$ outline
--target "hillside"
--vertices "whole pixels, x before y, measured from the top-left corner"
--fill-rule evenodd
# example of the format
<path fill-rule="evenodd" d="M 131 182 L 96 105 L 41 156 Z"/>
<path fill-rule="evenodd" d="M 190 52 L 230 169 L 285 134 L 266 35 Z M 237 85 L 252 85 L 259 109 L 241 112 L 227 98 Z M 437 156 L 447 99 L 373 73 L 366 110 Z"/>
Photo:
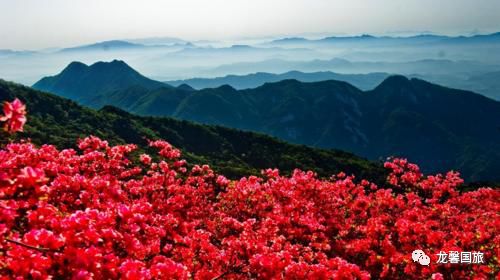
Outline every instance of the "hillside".
<path fill-rule="evenodd" d="M 433 173 L 453 169 L 461 171 L 468 181 L 489 180 L 499 181 L 500 159 L 500 103 L 475 93 L 443 87 L 418 79 L 408 79 L 402 76 L 394 76 L 388 78 L 372 91 L 363 91 L 345 82 L 332 80 L 310 83 L 305 83 L 294 80 L 285 80 L 274 83 L 268 83 L 253 89 L 237 90 L 229 86 L 199 90 L 171 88 L 160 88 L 151 90 L 138 86 L 107 92 L 95 97 L 88 104 L 96 109 L 109 104 L 140 115 L 167 116 L 208 124 L 224 126 L 268 134 L 289 142 L 323 148 L 334 148 L 344 150 L 375 160 L 384 159 L 389 156 L 404 156 L 419 164 L 425 172 Z"/>
<path fill-rule="evenodd" d="M 306 83 L 290 80 L 265 85 L 255 89 L 238 91 L 228 86 L 192 92 L 169 89 L 162 89 L 140 94 L 140 98 L 126 98 L 131 93 L 115 91 L 112 96 L 101 98 L 97 105 L 114 104 L 126 110 L 143 115 L 166 115 L 202 123 L 222 125 L 246 130 L 262 132 L 291 142 L 326 148 L 336 148 L 349 151 L 373 159 L 382 159 L 388 156 L 405 156 L 418 163 L 426 172 L 439 172 L 449 169 L 459 170 L 467 180 L 498 180 L 500 167 L 500 134 L 498 130 L 500 117 L 500 103 L 473 93 L 441 87 L 416 79 L 409 80 L 403 77 L 392 77 L 372 91 L 363 92 L 346 83 L 334 81 Z M 134 101 L 125 105 L 121 101 L 130 99 Z"/>
<path fill-rule="evenodd" d="M 279 168 L 286 173 L 290 173 L 294 168 L 313 170 L 326 177 L 341 171 L 356 174 L 365 178 L 373 178 L 377 181 L 383 180 L 384 172 L 381 166 L 342 151 L 316 149 L 304 146 L 289 144 L 264 135 L 215 126 L 202 125 L 166 118 L 136 116 L 113 107 L 108 106 L 98 111 L 86 108 L 66 99 L 0 80 L 0 102 L 18 97 L 27 104 L 29 119 L 24 133 L 19 133 L 18 138 L 29 137 L 36 144 L 51 143 L 61 148 L 74 147 L 78 138 L 95 135 L 114 143 L 135 143 L 142 147 L 147 146 L 145 138 L 166 140 L 182 150 L 190 163 L 209 163 L 217 170 L 232 178 L 238 178 L 245 175 L 258 174 L 261 169 L 275 167 Z"/>
<path fill-rule="evenodd" d="M 114 132 L 133 142 L 142 141 L 137 136 L 154 133 L 176 139 L 176 131 L 184 136 L 181 143 L 191 144 L 205 150 L 215 147 L 225 139 L 232 140 L 235 155 L 250 155 L 258 163 L 285 149 L 292 157 L 301 151 L 268 138 L 226 129 L 200 129 L 184 122 L 135 117 L 110 107 L 98 112 L 79 107 L 73 102 L 0 81 L 0 97 L 10 99 L 16 96 L 28 99 L 28 123 L 35 122 L 24 134 L 2 138 L 0 171 L 3 238 L 0 275 L 16 279 L 57 279 L 80 278 L 117 279 L 341 279 L 400 279 L 402 274 L 409 279 L 443 279 L 442 274 L 451 275 L 450 279 L 467 279 L 471 276 L 493 280 L 500 270 L 494 257 L 497 252 L 500 190 L 483 185 L 477 190 L 464 189 L 463 181 L 456 172 L 449 172 L 446 176 L 422 175 L 417 166 L 402 159 L 393 159 L 383 163 L 387 171 L 386 182 L 371 183 L 374 173 L 355 178 L 342 175 L 319 178 L 312 172 L 297 170 L 285 177 L 278 169 L 266 170 L 260 177 L 252 176 L 231 180 L 234 169 L 221 169 L 229 173 L 219 173 L 208 165 L 188 166 L 179 151 L 164 141 L 154 141 L 148 152 L 129 145 L 116 146 L 96 137 L 87 137 L 78 143 L 79 150 L 58 149 L 51 144 L 31 145 L 25 136 L 37 137 L 36 129 L 49 138 L 55 133 L 73 133 L 76 129 L 94 124 L 94 132 L 102 131 L 111 138 Z M 480 249 L 485 258 L 475 257 L 470 268 L 430 265 L 430 257 L 422 253 L 418 264 L 428 267 L 422 269 L 412 262 L 419 251 L 409 254 L 408 248 L 446 248 L 452 243 Z M 24 104 L 17 99 L 6 104 L 1 121 L 13 134 L 22 130 L 26 114 Z M 313 151 L 305 155 L 316 164 L 323 164 L 317 159 L 333 159 Z M 334 160 L 345 166 L 352 159 L 343 155 Z M 75 129 L 68 125 L 68 121 L 77 121 Z M 381 267 L 394 267 L 386 272 Z"/>
<path fill-rule="evenodd" d="M 474 180 L 485 179 L 489 180 L 500 181 L 500 122 L 500 103 L 475 93 L 443 87 L 417 79 L 408 79 L 399 76 L 389 78 L 375 89 L 364 94 L 360 104 L 363 115 L 361 122 L 361 128 L 372 141 L 360 154 L 373 158 L 382 154 L 403 155 L 410 158 L 416 162 L 425 162 L 431 166 L 445 166 L 462 172 L 466 178 Z"/>
<path fill-rule="evenodd" d="M 83 104 L 87 104 L 89 99 L 91 99 L 97 95 L 111 91 L 127 89 L 132 86 L 140 86 L 147 89 L 152 89 L 169 86 L 162 83 L 146 78 L 122 61 L 115 60 L 109 63 L 99 62 L 88 66 L 80 62 L 73 62 L 66 67 L 62 72 L 57 75 L 49 77 L 45 77 L 33 85 L 33 88 L 44 91 L 57 93 L 58 95 L 76 100 Z"/>

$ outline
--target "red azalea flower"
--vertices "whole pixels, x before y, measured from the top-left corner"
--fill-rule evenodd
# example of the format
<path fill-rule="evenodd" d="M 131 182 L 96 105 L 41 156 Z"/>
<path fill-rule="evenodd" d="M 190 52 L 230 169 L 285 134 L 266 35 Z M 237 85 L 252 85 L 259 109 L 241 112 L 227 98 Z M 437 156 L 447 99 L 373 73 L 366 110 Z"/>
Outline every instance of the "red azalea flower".
<path fill-rule="evenodd" d="M 161 139 L 150 143 L 162 158 L 159 162 L 152 162 L 151 155 L 141 154 L 140 161 L 132 160 L 136 145 L 110 146 L 108 142 L 93 136 L 79 141 L 80 152 L 72 149 L 60 151 L 54 146 L 46 145 L 39 147 L 29 143 L 12 143 L 0 149 L 0 279 L 288 279 L 493 279 L 500 274 L 499 258 L 500 230 L 500 193 L 498 189 L 486 188 L 465 192 L 455 190 L 462 182 L 458 173 L 450 172 L 444 175 L 424 176 L 417 166 L 403 159 L 393 159 L 385 164 L 391 171 L 387 179 L 394 186 L 376 184 L 341 173 L 326 180 L 318 178 L 315 172 L 296 170 L 289 176 L 281 175 L 277 169 L 265 170 L 262 177 L 252 176 L 232 181 L 214 171 L 207 165 L 196 165 L 187 173 L 188 164 L 180 158 L 180 151 Z M 439 251 L 484 252 L 483 265 L 436 264 Z M 412 261 L 411 252 L 418 248 L 431 256 L 432 264 L 426 268 Z M 20 103 L 14 101 L 6 116 L 12 118 Z"/>
<path fill-rule="evenodd" d="M 19 131 L 23 131 L 23 127 L 27 120 L 26 115 L 26 107 L 20 100 L 16 98 L 13 102 L 5 102 L 3 107 L 4 115 L 3 117 L 0 117 L 0 121 L 5 121 L 4 130 L 10 133 L 18 132 Z"/>

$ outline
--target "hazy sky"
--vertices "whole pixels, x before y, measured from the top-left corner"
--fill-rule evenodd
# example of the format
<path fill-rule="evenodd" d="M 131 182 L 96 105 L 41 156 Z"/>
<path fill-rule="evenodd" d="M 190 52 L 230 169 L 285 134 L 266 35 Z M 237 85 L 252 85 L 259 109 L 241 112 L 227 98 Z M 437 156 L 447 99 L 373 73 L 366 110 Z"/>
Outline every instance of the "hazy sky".
<path fill-rule="evenodd" d="M 453 34 L 470 32 L 477 30 L 483 33 L 500 31 L 500 0 L 142 0 L 138 1 L 126 0 L 0 0 L 0 48 L 23 49 L 34 49 L 52 47 L 64 47 L 112 39 L 164 36 L 178 37 L 191 40 L 208 39 L 224 39 L 244 37 L 296 35 L 305 33 L 380 34 L 406 31 L 429 31 L 446 34 Z"/>

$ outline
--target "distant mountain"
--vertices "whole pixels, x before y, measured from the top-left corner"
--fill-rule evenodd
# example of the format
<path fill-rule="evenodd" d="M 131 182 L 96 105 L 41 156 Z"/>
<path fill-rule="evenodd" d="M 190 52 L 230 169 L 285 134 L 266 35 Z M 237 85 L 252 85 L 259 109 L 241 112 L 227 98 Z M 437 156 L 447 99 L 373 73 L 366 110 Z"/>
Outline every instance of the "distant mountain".
<path fill-rule="evenodd" d="M 150 79 L 143 76 L 124 62 L 117 60 L 110 62 L 99 62 L 88 66 L 80 62 L 72 62 L 60 73 L 56 76 L 46 77 L 34 84 L 33 88 L 44 91 L 57 93 L 58 95 L 76 100 L 83 104 L 87 104 L 90 100 L 99 95 L 118 90 L 123 90 L 135 86 L 139 86 L 146 89 L 154 89 L 162 87 L 168 87 L 167 85 Z"/>
<path fill-rule="evenodd" d="M 71 52 L 92 51 L 114 51 L 121 50 L 138 49 L 147 47 L 141 44 L 133 43 L 126 41 L 114 40 L 110 40 L 112 41 L 107 41 L 86 45 L 69 48 L 66 48 L 59 51 L 63 53 L 66 52 Z"/>
<path fill-rule="evenodd" d="M 170 37 L 148 37 L 150 38 L 146 38 L 128 39 L 122 41 L 124 41 L 136 44 L 149 45 L 154 45 L 152 46 L 159 45 L 164 45 L 179 44 L 183 44 L 190 43 L 186 41 L 178 38 Z"/>
<path fill-rule="evenodd" d="M 390 45 L 406 43 L 414 43 L 433 42 L 450 38 L 445 36 L 429 35 L 421 35 L 405 37 L 397 37 L 383 36 L 379 37 L 365 34 L 358 36 L 333 36 L 316 39 L 294 38 L 286 38 L 274 40 L 266 43 L 266 45 L 281 46 L 279 45 L 297 46 L 331 44 L 365 44 L 367 43 L 379 45 Z"/>
<path fill-rule="evenodd" d="M 181 50 L 171 53 L 168 57 L 174 57 L 179 55 L 183 56 L 187 55 L 192 56 L 207 55 L 211 56 L 220 55 L 229 56 L 252 55 L 265 55 L 263 54 L 272 55 L 284 55 L 288 54 L 301 55 L 305 56 L 315 54 L 314 50 L 309 49 L 305 48 L 290 48 L 272 47 L 268 47 L 245 45 L 233 45 L 229 47 L 218 47 L 206 46 L 202 47 L 198 46 L 188 46 Z"/>
<path fill-rule="evenodd" d="M 376 37 L 371 35 L 365 34 L 358 36 L 336 36 L 326 37 L 322 39 L 319 40 L 321 41 L 336 40 L 343 41 L 349 41 L 366 40 L 370 40 L 382 38 L 388 38 L 386 37 Z"/>
<path fill-rule="evenodd" d="M 494 71 L 492 72 L 476 73 L 472 73 L 467 76 L 459 75 L 461 74 L 455 75 L 451 74 L 447 75 L 420 75 L 416 74 L 410 76 L 414 77 L 428 80 L 437 83 L 450 86 L 461 89 L 468 90 L 480 93 L 486 96 L 494 99 L 500 102 L 500 71 Z"/>
<path fill-rule="evenodd" d="M 130 49 L 136 49 L 143 48 L 146 46 L 141 44 L 118 40 L 112 40 L 110 41 L 106 41 L 80 46 L 62 49 L 60 52 L 87 51 L 112 51 Z"/>
<path fill-rule="evenodd" d="M 500 32 L 490 34 L 482 35 L 476 35 L 468 37 L 467 36 L 463 36 L 453 37 L 448 39 L 448 43 L 500 43 Z"/>
<path fill-rule="evenodd" d="M 372 89 L 383 81 L 390 74 L 382 73 L 356 74 L 340 74 L 328 71 L 324 72 L 320 72 L 306 73 L 298 71 L 291 71 L 281 74 L 274 74 L 261 72 L 247 75 L 228 75 L 223 77 L 213 78 L 196 78 L 184 80 L 170 81 L 164 82 L 173 86 L 188 85 L 195 89 L 214 88 L 227 84 L 236 89 L 243 89 L 254 88 L 270 82 L 276 82 L 289 79 L 293 79 L 304 82 L 312 82 L 330 80 L 346 81 L 359 88 L 365 90 Z"/>
<path fill-rule="evenodd" d="M 8 49 L 0 49 L 0 54 L 3 55 L 9 55 L 15 53 L 15 51 Z"/>
<path fill-rule="evenodd" d="M 17 97 L 27 104 L 28 120 L 24 132 L 15 134 L 16 138 L 29 138 L 35 144 L 53 144 L 61 148 L 75 147 L 79 138 L 94 135 L 109 141 L 113 144 L 133 143 L 138 145 L 141 151 L 147 150 L 147 139 L 164 139 L 183 151 L 190 164 L 200 164 L 209 163 L 217 170 L 234 179 L 244 176 L 260 174 L 260 169 L 271 168 L 278 168 L 288 175 L 295 168 L 317 171 L 320 176 L 328 177 L 341 171 L 364 178 L 371 178 L 376 182 L 382 182 L 386 174 L 381 165 L 358 157 L 352 154 L 336 150 L 325 150 L 291 144 L 263 135 L 215 126 L 202 125 L 166 118 L 139 117 L 116 108 L 108 106 L 98 111 L 86 108 L 66 99 L 0 80 L 0 102 L 12 100 Z"/>
<path fill-rule="evenodd" d="M 288 38 L 277 39 L 272 41 L 271 43 L 282 44 L 292 44 L 308 42 L 309 40 L 305 38 L 299 37 L 286 37 Z"/>
<path fill-rule="evenodd" d="M 500 101 L 500 70 L 495 72 L 490 72 L 470 77 L 467 81 L 469 84 L 469 89 L 477 89 L 481 92 L 495 99 Z"/>
<path fill-rule="evenodd" d="M 405 46 L 403 45 L 412 46 L 426 44 L 438 44 L 443 42 L 453 37 L 428 34 L 423 34 L 414 36 L 402 37 L 380 36 L 365 35 L 367 34 L 359 36 L 337 37 L 327 37 L 316 41 L 315 43 L 326 44 L 345 44 L 352 45 L 369 44 L 372 46 L 380 47 L 385 46 Z"/>
<path fill-rule="evenodd" d="M 396 73 L 413 77 L 417 77 L 450 87 L 465 89 L 480 93 L 496 100 L 500 100 L 499 92 L 496 89 L 496 81 L 500 80 L 500 77 L 492 79 L 483 79 L 484 84 L 477 82 L 476 77 L 489 73 L 498 73 L 500 70 L 500 65 L 494 64 L 490 64 L 474 61 L 456 61 L 445 59 L 427 59 L 403 62 L 383 62 L 353 61 L 337 58 L 327 60 L 293 61 L 278 59 L 273 59 L 250 62 L 243 62 L 221 65 L 208 71 L 213 75 L 218 75 L 223 76 L 227 73 L 233 73 L 233 75 L 249 75 L 253 73 L 266 71 L 270 72 L 281 73 L 294 69 L 303 72 L 316 72 L 320 71 L 324 72 L 345 73 L 371 73 L 375 72 Z M 347 81 L 363 89 L 369 89 L 356 81 L 344 79 L 341 76 L 336 79 Z"/>
<path fill-rule="evenodd" d="M 166 52 L 179 51 L 185 48 L 187 49 L 197 47 L 190 42 L 179 40 L 164 38 L 146 38 L 144 39 L 120 40 L 115 40 L 100 42 L 92 44 L 68 48 L 64 48 L 52 53 L 52 54 L 65 55 L 72 55 L 76 54 L 77 56 L 94 55 L 119 55 L 120 58 L 127 53 L 135 54 L 140 53 L 147 54 L 151 52 Z"/>
<path fill-rule="evenodd" d="M 456 61 L 445 59 L 426 59 L 413 61 L 397 62 L 388 62 L 352 61 L 340 58 L 332 58 L 334 59 L 322 60 L 318 59 L 307 61 L 294 61 L 279 59 L 273 59 L 251 62 L 244 62 L 221 65 L 209 71 L 215 75 L 222 73 L 234 73 L 240 75 L 244 75 L 257 72 L 265 72 L 264 69 L 269 69 L 268 72 L 274 72 L 281 73 L 286 72 L 290 69 L 306 72 L 329 71 L 340 73 L 368 73 L 375 72 L 398 73 L 408 75 L 417 73 L 420 74 L 429 74 L 472 73 L 500 71 L 500 65 L 491 65 L 473 61 Z"/>
<path fill-rule="evenodd" d="M 457 37 L 428 34 L 423 34 L 412 36 L 401 37 L 387 36 L 374 36 L 365 34 L 358 36 L 334 36 L 317 39 L 293 38 L 286 38 L 278 39 L 265 43 L 268 45 L 281 46 L 279 45 L 298 46 L 328 44 L 364 44 L 369 43 L 378 46 L 422 44 L 451 44 L 474 43 L 500 43 L 500 33 L 492 33 L 492 34 L 468 36 L 455 36 Z"/>
<path fill-rule="evenodd" d="M 195 89 L 189 85 L 184 83 L 181 84 L 177 86 L 176 87 L 181 90 L 190 91 L 195 91 Z"/>
<path fill-rule="evenodd" d="M 36 54 L 36 52 L 34 51 L 19 51 L 7 49 L 0 49 L 0 57 L 15 56 L 30 56 Z"/>

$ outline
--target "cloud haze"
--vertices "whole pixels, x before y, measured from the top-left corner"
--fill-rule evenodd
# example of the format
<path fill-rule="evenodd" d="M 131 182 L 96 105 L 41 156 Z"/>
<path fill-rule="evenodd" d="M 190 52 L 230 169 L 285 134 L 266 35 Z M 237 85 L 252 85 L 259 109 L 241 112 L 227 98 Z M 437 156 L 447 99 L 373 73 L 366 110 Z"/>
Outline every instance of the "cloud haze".
<path fill-rule="evenodd" d="M 141 1 L 123 0 L 0 0 L 0 48 L 29 49 L 77 45 L 103 40 L 158 36 L 173 36 L 192 40 L 197 39 L 220 39 L 324 32 L 329 33 L 359 34 L 364 33 L 381 34 L 403 30 L 419 31 L 426 30 L 441 33 L 453 34 L 479 30 L 484 33 L 500 30 L 500 19 L 497 14 L 500 9 L 500 1 L 494 0 L 376 0 L 233 0 L 229 1 L 219 0 L 145 0 Z"/>

